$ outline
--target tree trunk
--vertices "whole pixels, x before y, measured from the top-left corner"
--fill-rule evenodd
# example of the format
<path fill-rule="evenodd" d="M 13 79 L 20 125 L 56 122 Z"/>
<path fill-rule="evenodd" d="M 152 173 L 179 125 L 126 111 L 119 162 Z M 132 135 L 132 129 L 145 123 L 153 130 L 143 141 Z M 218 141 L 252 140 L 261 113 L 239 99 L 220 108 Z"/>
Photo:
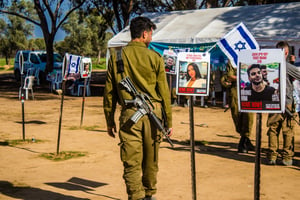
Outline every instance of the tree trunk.
<path fill-rule="evenodd" d="M 8 66 L 9 64 L 9 59 L 7 55 L 5 55 L 6 63 Z"/>
<path fill-rule="evenodd" d="M 100 64 L 101 60 L 101 50 L 99 48 L 98 53 L 97 60 L 97 64 Z"/>
<path fill-rule="evenodd" d="M 48 41 L 46 43 L 47 59 L 47 61 L 45 73 L 47 74 L 53 71 L 54 58 L 54 54 L 53 47 L 54 38 L 50 37 L 49 37 Z"/>

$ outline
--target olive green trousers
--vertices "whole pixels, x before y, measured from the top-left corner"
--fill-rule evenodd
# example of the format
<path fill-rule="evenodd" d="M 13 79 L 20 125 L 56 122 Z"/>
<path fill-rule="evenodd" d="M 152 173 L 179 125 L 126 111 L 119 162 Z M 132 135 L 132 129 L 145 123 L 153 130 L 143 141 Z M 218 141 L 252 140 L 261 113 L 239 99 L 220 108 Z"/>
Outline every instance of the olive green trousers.
<path fill-rule="evenodd" d="M 282 156 L 284 160 L 289 160 L 293 158 L 294 153 L 292 150 L 293 146 L 292 142 L 294 135 L 294 130 L 293 130 L 296 123 L 292 119 L 291 117 L 286 115 L 287 114 L 280 113 L 277 113 L 273 114 L 269 114 L 268 116 L 267 125 L 269 128 L 267 133 L 268 137 L 268 144 L 269 150 L 267 155 L 268 159 L 272 160 L 276 160 L 278 154 L 279 144 L 279 136 L 281 129 L 282 131 L 283 141 Z M 292 105 L 287 105 L 288 109 L 292 109 Z"/>
<path fill-rule="evenodd" d="M 231 114 L 236 130 L 240 135 L 241 136 L 250 137 L 253 125 L 254 119 L 254 115 L 253 113 L 239 112 L 238 109 L 238 104 L 237 89 L 236 87 L 232 87 L 230 91 L 230 102 Z"/>
<path fill-rule="evenodd" d="M 126 188 L 128 196 L 128 200 L 135 200 L 143 198 L 147 195 L 147 196 L 151 196 L 156 193 L 157 187 L 156 189 L 158 166 L 158 156 L 159 144 L 161 140 L 161 134 L 157 132 L 157 128 L 152 125 L 147 115 L 145 115 L 135 124 L 130 122 L 130 117 L 137 111 L 134 109 L 125 109 L 121 111 L 120 122 L 120 129 L 119 133 L 120 141 L 120 154 L 122 162 L 124 167 L 123 178 L 125 180 Z"/>

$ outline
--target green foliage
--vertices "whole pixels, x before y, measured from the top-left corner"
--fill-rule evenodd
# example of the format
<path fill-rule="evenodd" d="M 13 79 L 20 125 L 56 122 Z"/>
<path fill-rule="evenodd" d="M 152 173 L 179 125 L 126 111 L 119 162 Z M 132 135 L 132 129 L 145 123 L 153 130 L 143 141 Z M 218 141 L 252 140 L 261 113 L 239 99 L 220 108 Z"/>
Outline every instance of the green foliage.
<path fill-rule="evenodd" d="M 6 145 L 13 146 L 22 145 L 32 143 L 38 143 L 43 142 L 42 140 L 34 139 L 26 139 L 24 140 L 19 139 L 15 140 L 7 140 L 4 142 L 8 144 Z"/>
<path fill-rule="evenodd" d="M 25 49 L 30 49 L 41 50 L 45 50 L 46 48 L 45 42 L 43 38 L 38 38 L 34 39 L 35 38 L 31 39 L 28 42 L 28 47 Z"/>
<path fill-rule="evenodd" d="M 106 49 L 107 41 L 111 38 L 111 34 L 106 34 L 107 26 L 105 20 L 101 16 L 97 15 L 93 12 L 88 14 L 83 12 L 80 10 L 71 14 L 68 21 L 62 25 L 63 30 L 68 34 L 63 41 L 59 42 L 55 44 L 55 48 L 62 56 L 66 52 L 77 55 L 84 55 L 88 57 L 94 57 L 100 55 L 106 54 Z"/>
<path fill-rule="evenodd" d="M 54 153 L 44 153 L 39 156 L 53 161 L 62 161 L 67 160 L 72 158 L 76 158 L 85 156 L 88 153 L 83 152 L 71 151 L 63 151 L 58 154 Z"/>
<path fill-rule="evenodd" d="M 26 38 L 31 35 L 32 35 L 33 27 L 32 25 L 26 24 L 24 19 L 14 16 L 9 16 L 7 17 L 8 21 L 8 23 L 4 23 L 3 19 L 0 19 L 0 25 L 1 29 L 0 34 L 0 44 L 1 42 L 0 50 L 0 54 L 4 55 L 6 58 L 13 57 L 15 53 L 18 49 L 24 49 L 27 45 L 27 40 Z"/>
<path fill-rule="evenodd" d="M 100 127 L 98 126 L 83 126 L 82 128 L 85 130 L 89 131 L 93 131 L 97 129 L 98 128 Z"/>
<path fill-rule="evenodd" d="M 92 58 L 93 70 L 102 69 L 106 69 L 106 58 L 101 58 L 99 63 L 97 63 L 98 58 L 97 60 L 97 58 Z"/>
<path fill-rule="evenodd" d="M 2 66 L 6 65 L 6 60 L 4 58 L 0 58 L 0 66 Z M 9 60 L 10 63 L 14 63 L 14 58 L 10 58 L 10 62 Z"/>

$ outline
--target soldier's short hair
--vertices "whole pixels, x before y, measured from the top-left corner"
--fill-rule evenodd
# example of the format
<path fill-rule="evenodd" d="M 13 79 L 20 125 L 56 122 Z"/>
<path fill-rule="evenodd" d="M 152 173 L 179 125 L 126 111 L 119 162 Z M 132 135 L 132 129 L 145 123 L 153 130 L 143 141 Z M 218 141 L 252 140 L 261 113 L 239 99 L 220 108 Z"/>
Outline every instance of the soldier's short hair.
<path fill-rule="evenodd" d="M 287 41 L 280 41 L 276 44 L 276 48 L 281 48 L 282 49 L 287 47 L 288 49 L 289 47 L 289 45 Z"/>
<path fill-rule="evenodd" d="M 139 16 L 131 20 L 130 26 L 131 38 L 132 39 L 138 38 L 141 37 L 143 32 L 145 31 L 149 31 L 154 30 L 156 29 L 156 25 L 148 18 L 147 17 L 143 17 Z"/>

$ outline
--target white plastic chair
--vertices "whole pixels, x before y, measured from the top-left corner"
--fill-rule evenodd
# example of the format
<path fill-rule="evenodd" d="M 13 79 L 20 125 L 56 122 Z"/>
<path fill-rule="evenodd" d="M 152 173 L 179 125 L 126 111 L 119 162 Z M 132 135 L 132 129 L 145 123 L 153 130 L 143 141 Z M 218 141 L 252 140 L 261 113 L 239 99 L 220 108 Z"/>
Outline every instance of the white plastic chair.
<path fill-rule="evenodd" d="M 35 74 L 35 70 L 36 72 L 35 68 L 31 67 L 29 68 L 28 68 L 26 73 L 26 77 L 29 76 L 34 76 Z"/>
<path fill-rule="evenodd" d="M 40 70 L 37 68 L 36 67 L 35 72 L 34 77 L 35 75 L 37 85 L 40 85 L 39 74 Z"/>
<path fill-rule="evenodd" d="M 53 79 L 52 78 L 50 83 L 51 85 L 50 87 L 51 91 L 58 89 L 59 89 L 61 88 L 62 78 L 63 80 L 62 73 L 58 71 L 55 73 L 55 77 Z"/>
<path fill-rule="evenodd" d="M 78 82 L 77 89 L 78 87 L 77 95 L 79 96 L 83 94 L 84 86 L 84 81 L 83 81 L 79 83 Z M 89 85 L 90 81 L 90 78 L 87 78 L 86 83 L 86 96 L 90 96 L 91 95 L 90 88 L 90 83 Z"/>
<path fill-rule="evenodd" d="M 28 90 L 31 90 L 32 98 L 33 100 L 34 98 L 33 91 L 34 79 L 35 81 L 35 76 L 27 76 L 24 81 L 24 86 L 22 87 L 24 88 L 20 87 L 19 92 L 19 100 L 21 97 L 22 89 L 25 90 L 25 98 L 27 101 L 28 97 Z"/>

